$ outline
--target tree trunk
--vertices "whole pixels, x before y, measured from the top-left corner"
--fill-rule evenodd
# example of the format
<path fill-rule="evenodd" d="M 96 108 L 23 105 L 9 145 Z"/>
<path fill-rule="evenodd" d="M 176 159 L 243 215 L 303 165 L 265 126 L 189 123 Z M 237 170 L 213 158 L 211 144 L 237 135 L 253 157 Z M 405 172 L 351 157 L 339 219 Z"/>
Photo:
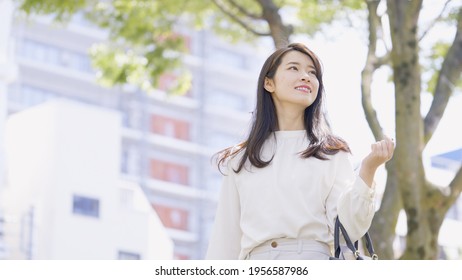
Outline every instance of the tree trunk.
<path fill-rule="evenodd" d="M 271 36 L 273 40 L 276 47 L 277 48 L 283 47 L 290 43 L 290 37 L 293 32 L 293 27 L 289 25 L 286 25 L 283 23 L 281 15 L 279 13 L 279 9 L 273 1 L 274 0 L 258 0 L 262 8 L 262 16 L 269 26 Z"/>
<path fill-rule="evenodd" d="M 372 237 L 376 245 L 376 251 L 381 259 L 394 259 L 393 242 L 395 238 L 395 230 L 400 210 L 403 206 L 407 216 L 408 231 L 405 251 L 401 259 L 436 259 L 438 255 L 438 238 L 440 229 L 448 210 L 456 201 L 462 190 L 462 166 L 448 187 L 443 190 L 426 182 L 421 155 L 423 149 L 430 139 L 445 109 L 453 90 L 447 84 L 456 84 L 460 78 L 462 55 L 462 9 L 459 10 L 457 33 L 440 71 L 432 105 L 425 119 L 423 131 L 420 113 L 420 71 L 418 61 L 417 28 L 418 15 L 422 5 L 421 1 L 396 1 L 388 1 L 388 12 L 393 45 L 392 54 L 392 64 L 394 72 L 397 146 L 393 160 L 386 164 L 388 174 L 386 187 L 381 206 L 374 219 L 370 231 Z M 370 87 L 364 86 L 372 80 L 373 73 L 377 68 L 373 67 L 377 57 L 375 57 L 376 24 L 376 2 L 367 2 L 369 10 L 370 36 L 368 59 L 363 73 L 363 106 L 369 124 L 376 139 L 382 132 L 370 101 Z"/>
<path fill-rule="evenodd" d="M 398 187 L 398 183 L 396 173 L 396 164 L 394 158 L 386 164 L 387 174 L 386 188 L 381 203 L 380 208 L 375 215 L 369 232 L 373 241 L 376 252 L 380 259 L 386 259 L 391 260 L 395 259 L 395 253 L 393 249 L 393 245 L 396 235 L 396 227 L 400 210 L 402 209 L 402 205 L 401 198 Z"/>
<path fill-rule="evenodd" d="M 417 29 L 417 23 L 422 4 L 422 0 L 407 1 L 387 0 L 388 11 L 393 48 L 391 54 L 395 88 L 396 126 L 396 137 L 397 143 L 394 158 L 396 165 L 396 174 L 399 191 L 407 217 L 406 249 L 401 259 L 437 259 L 437 238 L 435 241 L 434 223 L 437 219 L 435 211 L 426 204 L 430 191 L 426 182 L 422 159 L 422 154 L 424 146 L 423 127 L 423 121 L 420 113 L 421 75 L 419 63 L 419 55 Z"/>

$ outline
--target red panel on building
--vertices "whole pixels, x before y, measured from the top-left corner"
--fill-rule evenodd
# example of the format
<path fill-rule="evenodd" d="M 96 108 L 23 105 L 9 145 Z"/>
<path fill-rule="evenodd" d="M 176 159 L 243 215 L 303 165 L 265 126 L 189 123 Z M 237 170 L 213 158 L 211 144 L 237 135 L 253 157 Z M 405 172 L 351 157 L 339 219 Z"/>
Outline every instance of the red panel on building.
<path fill-rule="evenodd" d="M 188 122 L 168 117 L 159 115 L 151 115 L 151 131 L 154 133 L 176 138 L 183 140 L 190 140 L 190 125 Z"/>
<path fill-rule="evenodd" d="M 159 217 L 165 227 L 170 228 L 182 230 L 188 230 L 189 211 L 173 207 L 164 205 L 152 204 Z"/>
<path fill-rule="evenodd" d="M 174 259 L 177 260 L 188 260 L 191 258 L 188 256 L 183 254 L 175 253 L 174 255 Z"/>
<path fill-rule="evenodd" d="M 160 180 L 181 184 L 185 185 L 189 185 L 189 167 L 179 164 L 152 159 L 150 163 L 150 173 L 151 177 Z"/>

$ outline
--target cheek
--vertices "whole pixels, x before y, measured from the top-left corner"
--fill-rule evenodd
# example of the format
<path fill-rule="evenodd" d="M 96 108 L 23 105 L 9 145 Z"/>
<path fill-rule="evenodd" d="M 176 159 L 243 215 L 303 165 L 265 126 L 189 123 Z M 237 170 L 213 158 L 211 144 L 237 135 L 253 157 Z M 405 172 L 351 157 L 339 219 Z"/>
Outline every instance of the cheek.
<path fill-rule="evenodd" d="M 286 79 L 282 78 L 277 78 L 279 79 L 275 79 L 274 83 L 274 87 L 277 88 L 284 87 L 284 86 L 286 83 Z"/>
<path fill-rule="evenodd" d="M 318 80 L 316 78 L 312 83 L 315 85 L 318 90 L 320 85 L 320 84 Z"/>

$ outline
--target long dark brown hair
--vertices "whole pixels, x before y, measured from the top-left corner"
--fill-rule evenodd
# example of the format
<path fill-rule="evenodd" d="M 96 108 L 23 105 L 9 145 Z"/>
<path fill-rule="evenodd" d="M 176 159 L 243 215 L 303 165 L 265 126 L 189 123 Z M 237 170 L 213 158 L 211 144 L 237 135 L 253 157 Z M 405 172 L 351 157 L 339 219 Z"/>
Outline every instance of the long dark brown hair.
<path fill-rule="evenodd" d="M 226 160 L 243 151 L 243 155 L 239 163 L 236 173 L 240 172 L 248 158 L 253 166 L 260 168 L 266 167 L 272 160 L 264 161 L 261 157 L 261 152 L 264 142 L 272 133 L 278 129 L 278 124 L 276 111 L 272 96 L 264 87 L 265 78 L 273 79 L 284 55 L 290 51 L 298 51 L 310 57 L 314 64 L 319 85 L 317 97 L 311 105 L 305 109 L 304 116 L 304 125 L 310 145 L 300 154 L 304 158 L 308 158 L 312 156 L 321 160 L 327 160 L 327 155 L 332 155 L 341 150 L 347 152 L 351 152 L 348 144 L 342 139 L 332 134 L 324 118 L 322 111 L 322 103 L 324 92 L 324 87 L 322 77 L 322 69 L 320 61 L 316 54 L 303 44 L 299 43 L 292 43 L 285 47 L 278 49 L 267 58 L 261 70 L 258 81 L 256 106 L 253 115 L 250 132 L 247 139 L 235 146 L 229 147 L 216 153 L 218 167 L 221 172 L 221 167 Z"/>

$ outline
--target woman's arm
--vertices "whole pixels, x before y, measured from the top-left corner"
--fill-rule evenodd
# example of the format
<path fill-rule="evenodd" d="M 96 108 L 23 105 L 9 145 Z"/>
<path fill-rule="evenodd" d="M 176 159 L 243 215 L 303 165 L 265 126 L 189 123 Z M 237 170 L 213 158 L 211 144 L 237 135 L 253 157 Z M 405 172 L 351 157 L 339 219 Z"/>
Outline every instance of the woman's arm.
<path fill-rule="evenodd" d="M 235 182 L 235 174 L 232 168 L 228 168 L 228 174 L 224 177 L 216 212 L 214 224 L 210 238 L 208 248 L 206 255 L 206 259 L 233 259 L 237 260 L 241 250 L 241 238 L 242 234 L 240 226 L 240 204 L 239 197 Z"/>
<path fill-rule="evenodd" d="M 371 187 L 373 183 L 376 170 L 382 164 L 383 164 L 392 158 L 394 150 L 394 145 L 393 141 L 389 138 L 385 136 L 385 139 L 377 142 L 371 145 L 371 152 L 363 159 L 359 173 L 359 175 L 368 186 Z"/>

